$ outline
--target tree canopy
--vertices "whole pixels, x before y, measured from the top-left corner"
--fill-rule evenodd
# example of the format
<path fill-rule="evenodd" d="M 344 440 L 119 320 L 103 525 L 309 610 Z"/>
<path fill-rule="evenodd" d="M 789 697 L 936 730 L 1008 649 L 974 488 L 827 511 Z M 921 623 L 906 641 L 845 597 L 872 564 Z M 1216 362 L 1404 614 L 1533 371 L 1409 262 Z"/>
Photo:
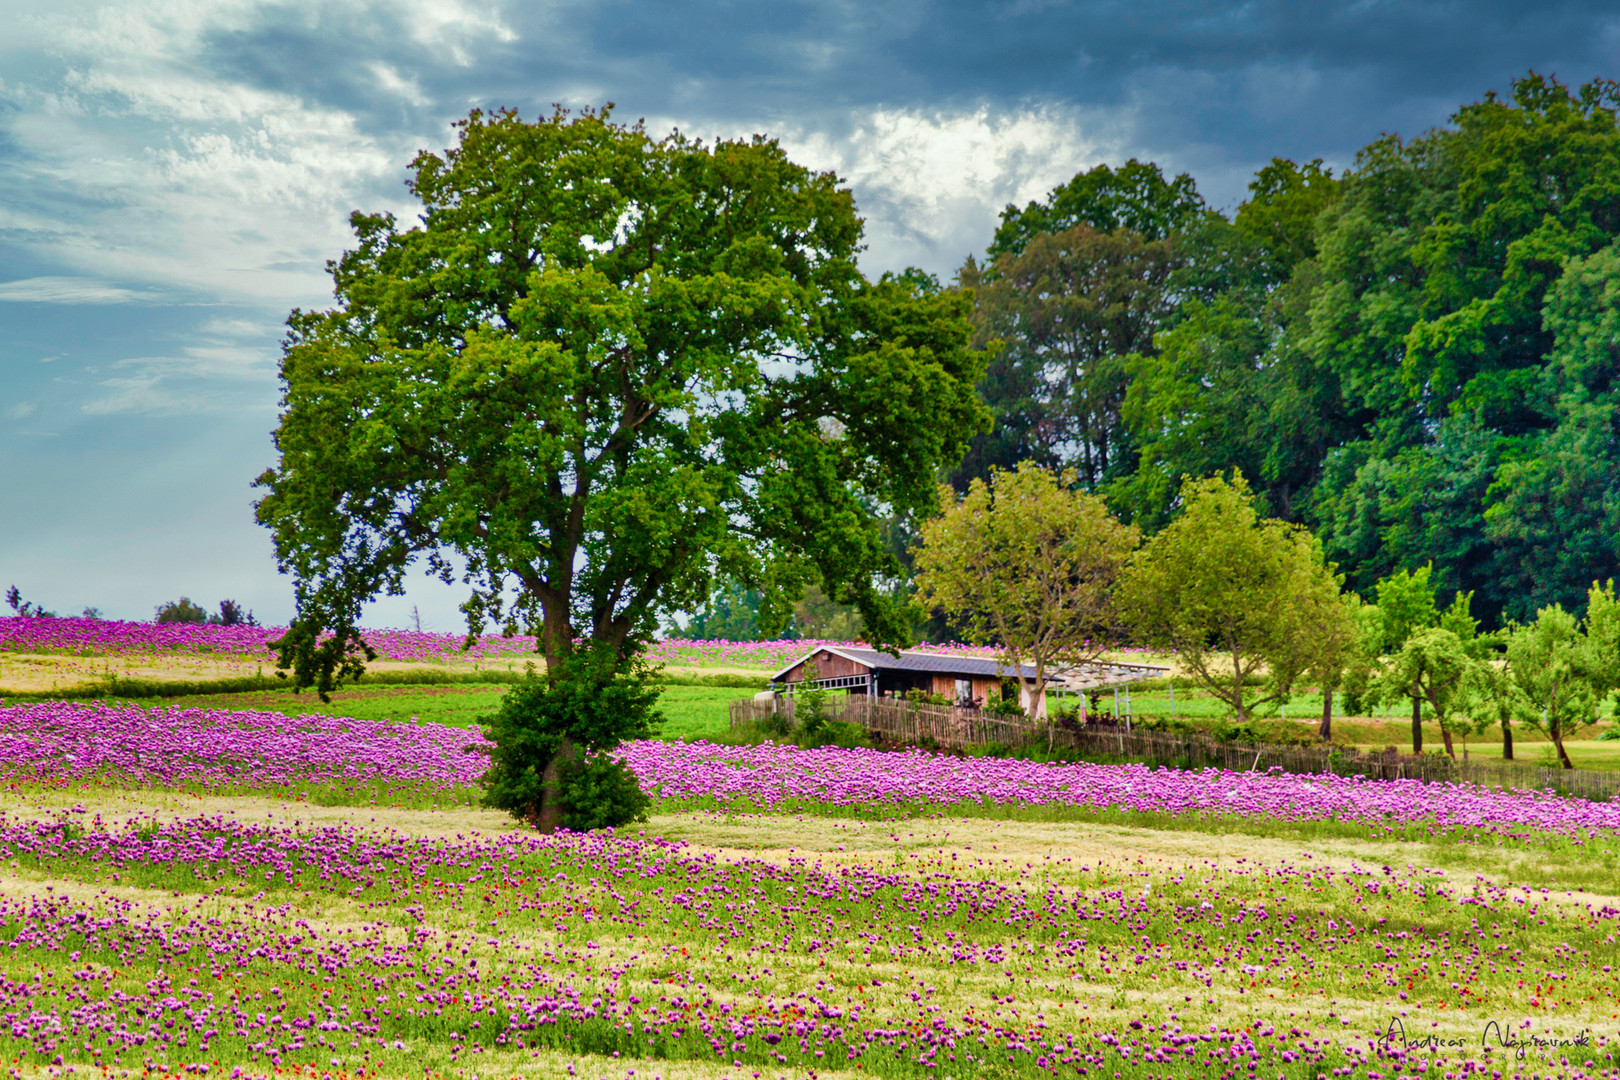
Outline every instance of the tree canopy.
<path fill-rule="evenodd" d="M 997 422 L 995 430 L 975 441 L 958 475 L 984 475 L 991 466 L 1010 470 L 1026 459 L 1050 467 L 1068 464 L 1090 491 L 1131 470 L 1136 463 L 1121 413 L 1130 381 L 1130 357 L 1155 351 L 1154 334 L 1166 325 L 1173 308 L 1168 281 L 1180 262 L 1169 241 L 1146 241 L 1128 229 L 1107 233 L 1085 223 L 1054 233 L 1037 235 L 1021 251 L 1000 256 L 981 272 L 975 264 L 965 266 L 959 281 L 976 292 L 974 344 L 995 351 L 988 378 L 997 382 L 985 388 Z"/>
<path fill-rule="evenodd" d="M 1130 159 L 1117 169 L 1101 163 L 1053 189 L 1044 201 L 1032 202 L 1021 208 L 1006 206 L 988 252 L 992 257 L 1022 252 L 1036 235 L 1062 232 L 1082 224 L 1107 234 L 1124 229 L 1150 242 L 1161 240 L 1189 226 L 1208 209 L 1191 176 L 1185 172 L 1167 180 L 1158 164 Z"/>
<path fill-rule="evenodd" d="M 420 222 L 405 227 L 388 214 L 354 214 L 357 247 L 330 266 L 336 306 L 292 313 L 281 368 L 284 389 L 277 464 L 260 477 L 259 521 L 273 530 L 278 562 L 295 580 L 298 614 L 279 647 L 301 683 L 327 687 L 357 664 L 359 612 L 374 595 L 400 591 L 413 564 L 469 586 L 468 625 L 536 626 L 549 660 L 567 653 L 576 637 L 629 656 L 662 608 L 691 608 L 708 597 L 716 573 L 761 591 L 761 621 L 780 626 L 804 585 L 818 580 L 833 598 L 859 606 L 874 641 L 907 641 L 911 612 L 882 585 L 899 565 L 878 534 L 879 515 L 932 512 L 939 469 L 954 464 L 988 415 L 973 393 L 983 358 L 968 348 L 970 299 L 916 273 L 867 279 L 855 264 L 863 229 L 849 192 L 831 175 L 795 165 L 771 139 L 705 144 L 676 133 L 658 139 L 601 111 L 559 112 L 531 123 L 511 111 L 469 114 L 452 149 L 415 158 L 410 189 L 423 205 Z"/>
<path fill-rule="evenodd" d="M 1098 658 L 1113 642 L 1115 585 L 1139 539 L 1139 531 L 1116 520 L 1100 497 L 1075 490 L 1073 474 L 1060 476 L 1027 461 L 1015 471 L 992 471 L 989 482 L 975 479 L 960 500 L 946 487 L 944 514 L 921 526 L 921 545 L 915 554 L 919 599 L 943 609 L 976 641 L 998 645 L 1000 660 L 1013 670 L 1026 663 L 1034 668 L 1034 677 L 1024 680 L 1031 701 L 1041 701 L 1048 681 L 1063 670 Z"/>
<path fill-rule="evenodd" d="M 1117 601 L 1122 618 L 1142 643 L 1175 650 L 1178 662 L 1243 721 L 1257 704 L 1287 700 L 1298 677 L 1304 672 L 1332 667 L 1352 647 L 1357 631 L 1332 570 L 1323 563 L 1320 545 L 1302 528 L 1259 516 L 1247 484 L 1240 473 L 1230 481 L 1218 477 L 1185 482 L 1181 490 L 1182 513 L 1138 551 L 1124 576 Z M 1250 687 L 1251 675 L 1265 677 L 1264 687 Z"/>
<path fill-rule="evenodd" d="M 1575 89 L 1534 72 L 1457 110 L 1446 125 L 1408 137 L 1386 134 L 1364 148 L 1347 171 L 1275 158 L 1259 170 L 1231 218 L 1204 207 L 1189 176 L 1171 181 L 1151 162 L 1088 170 L 1027 208 L 1007 207 L 985 263 L 965 266 L 959 282 L 976 290 L 975 341 L 990 353 L 991 375 L 979 386 L 997 421 L 952 479 L 957 486 L 1024 458 L 1075 471 L 1123 517 L 1152 534 L 1176 518 L 1183 479 L 1242 471 L 1270 515 L 1309 527 L 1361 596 L 1394 573 L 1430 566 L 1441 604 L 1467 592 L 1486 627 L 1527 619 L 1554 602 L 1578 614 L 1592 582 L 1620 573 L 1620 364 L 1615 347 L 1620 306 L 1620 84 L 1600 79 Z M 1084 227 L 1119 251 L 1167 251 L 1166 259 L 1106 259 L 1100 238 L 1083 249 L 1065 236 Z M 1095 311 L 1086 325 L 1134 326 L 1134 335 L 1073 332 L 1073 313 Z"/>

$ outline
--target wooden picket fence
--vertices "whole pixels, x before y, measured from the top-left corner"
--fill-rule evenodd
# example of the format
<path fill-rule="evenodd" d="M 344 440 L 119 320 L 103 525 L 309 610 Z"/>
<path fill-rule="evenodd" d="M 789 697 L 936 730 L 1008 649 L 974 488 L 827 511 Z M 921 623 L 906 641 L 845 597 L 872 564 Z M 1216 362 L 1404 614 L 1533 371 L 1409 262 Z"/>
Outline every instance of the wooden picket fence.
<path fill-rule="evenodd" d="M 1607 802 L 1620 795 L 1620 773 L 1555 769 L 1495 760 L 1455 761 L 1444 755 L 1402 755 L 1391 751 L 1368 753 L 1327 746 L 1231 743 L 1196 734 L 1134 730 L 1116 724 L 1047 727 L 1046 723 L 970 710 L 850 696 L 826 704 L 828 719 L 855 724 L 883 742 L 943 749 L 999 744 L 1009 747 L 1048 744 L 1086 758 L 1114 758 L 1182 768 L 1317 774 L 1358 775 L 1373 779 L 1412 779 L 1427 783 L 1462 782 L 1513 790 L 1543 790 Z M 743 699 L 730 702 L 731 727 L 767 725 L 774 719 L 792 726 L 795 705 L 791 696 L 778 699 L 781 717 L 770 703 Z"/>

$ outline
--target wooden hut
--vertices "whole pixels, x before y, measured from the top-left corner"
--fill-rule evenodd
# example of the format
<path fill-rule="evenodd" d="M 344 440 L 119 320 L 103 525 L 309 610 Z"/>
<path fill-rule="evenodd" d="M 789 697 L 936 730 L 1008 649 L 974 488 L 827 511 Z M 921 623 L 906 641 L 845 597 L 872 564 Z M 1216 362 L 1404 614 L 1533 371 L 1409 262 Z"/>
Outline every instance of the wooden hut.
<path fill-rule="evenodd" d="M 820 647 L 773 675 L 772 682 L 790 694 L 803 682 L 807 664 L 816 665 L 816 685 L 871 697 L 902 697 L 912 689 L 945 696 L 956 704 L 975 708 L 1001 695 L 1002 679 L 1019 680 L 1021 706 L 1032 716 L 1045 715 L 1045 693 L 1032 709 L 1028 690 L 1022 680 L 1035 678 L 1033 667 L 1001 665 L 996 660 L 916 652 L 901 652 L 899 657 L 873 649 L 840 645 Z"/>

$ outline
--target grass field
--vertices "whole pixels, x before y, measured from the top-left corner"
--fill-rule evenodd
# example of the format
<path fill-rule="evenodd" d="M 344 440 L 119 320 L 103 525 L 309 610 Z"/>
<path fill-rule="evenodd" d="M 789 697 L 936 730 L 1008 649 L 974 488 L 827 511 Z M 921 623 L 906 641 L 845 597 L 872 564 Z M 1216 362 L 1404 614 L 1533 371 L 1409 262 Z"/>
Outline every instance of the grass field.
<path fill-rule="evenodd" d="M 143 708 L 172 707 L 199 709 L 265 710 L 292 716 L 309 714 L 353 717 L 357 719 L 446 724 L 461 727 L 475 727 L 479 718 L 496 710 L 508 684 L 474 684 L 448 686 L 364 687 L 334 691 L 331 703 L 323 703 L 311 692 L 296 694 L 283 690 L 232 694 L 187 696 L 183 698 L 115 698 L 107 700 Z M 727 702 L 752 693 L 746 689 L 700 686 L 666 686 L 659 697 L 659 708 L 667 719 L 659 734 L 669 738 L 702 738 L 720 735 L 729 729 Z"/>

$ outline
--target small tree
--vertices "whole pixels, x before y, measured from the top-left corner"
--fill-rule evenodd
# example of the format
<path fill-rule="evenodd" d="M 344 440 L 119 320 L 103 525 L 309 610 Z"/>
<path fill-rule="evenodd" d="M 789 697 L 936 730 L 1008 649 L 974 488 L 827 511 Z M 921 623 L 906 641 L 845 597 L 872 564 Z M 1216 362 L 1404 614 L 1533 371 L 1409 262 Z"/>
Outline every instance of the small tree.
<path fill-rule="evenodd" d="M 1512 723 L 1515 715 L 1526 715 L 1523 697 L 1506 663 L 1500 659 L 1499 651 L 1508 638 L 1505 630 L 1477 637 L 1481 660 L 1477 675 L 1477 706 L 1486 726 L 1493 719 L 1499 724 L 1503 742 L 1502 758 L 1509 761 L 1514 760 L 1514 743 Z"/>
<path fill-rule="evenodd" d="M 1381 630 L 1377 609 L 1365 603 L 1353 593 L 1344 593 L 1342 599 L 1351 627 L 1350 635 L 1334 635 L 1325 644 L 1338 648 L 1324 648 L 1307 674 L 1316 678 L 1323 694 L 1323 709 L 1318 729 L 1319 738 L 1326 743 L 1332 739 L 1332 717 L 1335 693 L 1343 689 L 1347 690 L 1345 702 L 1358 701 L 1367 691 L 1373 664 L 1378 655 Z"/>
<path fill-rule="evenodd" d="M 1430 583 L 1432 566 L 1426 565 L 1415 572 L 1401 570 L 1379 581 L 1375 587 L 1375 599 L 1382 623 L 1381 653 L 1392 655 L 1400 651 L 1414 632 L 1434 626 L 1438 619 L 1433 587 Z M 1412 711 L 1411 716 L 1412 749 L 1414 754 L 1422 753 L 1422 696 L 1413 692 L 1409 697 Z"/>
<path fill-rule="evenodd" d="M 1482 672 L 1483 663 L 1456 632 L 1450 629 L 1433 627 L 1418 630 L 1409 637 L 1374 685 L 1380 697 L 1409 697 L 1427 704 L 1440 726 L 1447 754 L 1455 758 L 1452 736 L 1464 707 L 1486 682 Z"/>
<path fill-rule="evenodd" d="M 1620 689 L 1620 597 L 1616 596 L 1613 579 L 1603 583 L 1593 582 L 1589 589 L 1585 625 L 1586 634 L 1589 640 L 1590 675 L 1597 695 L 1603 697 Z"/>
<path fill-rule="evenodd" d="M 998 661 L 1016 671 L 1027 661 L 1035 675 L 1021 681 L 1032 703 L 1040 701 L 1049 681 L 1058 671 L 1096 660 L 1107 647 L 1114 620 L 1113 590 L 1139 538 L 1138 530 L 1115 519 L 1101 498 L 1073 490 L 1074 473 L 1057 474 L 1027 461 L 1011 472 L 992 469 L 989 483 L 976 478 L 959 501 L 948 488 L 942 488 L 943 515 L 921 526 L 921 545 L 914 551 L 919 598 L 941 609 L 964 627 L 973 641 L 998 645 Z"/>
<path fill-rule="evenodd" d="M 663 718 L 654 708 L 660 689 L 652 684 L 653 671 L 641 662 L 615 663 L 610 651 L 600 649 L 571 654 L 544 677 L 531 672 L 505 695 L 497 712 L 481 721 L 486 735 L 494 745 L 491 768 L 485 778 L 485 802 L 549 834 L 560 826 L 580 831 L 629 823 L 645 813 L 648 801 L 624 766 L 605 752 L 628 740 L 649 737 Z"/>
<path fill-rule="evenodd" d="M 252 611 L 245 609 L 234 600 L 227 599 L 220 602 L 218 614 L 209 616 L 208 621 L 211 624 L 229 626 L 240 625 L 252 627 L 256 627 L 258 623 Z"/>
<path fill-rule="evenodd" d="M 205 624 L 209 622 L 208 611 L 187 597 L 181 596 L 179 600 L 162 604 L 155 609 L 155 622 L 162 624 L 178 623 L 183 624 Z"/>
<path fill-rule="evenodd" d="M 1287 701 L 1300 674 L 1325 667 L 1354 640 L 1355 624 L 1341 597 L 1339 580 L 1323 561 L 1319 544 L 1302 528 L 1258 516 L 1244 478 L 1238 473 L 1230 483 L 1220 477 L 1186 481 L 1181 488 L 1182 514 L 1137 553 L 1123 579 L 1118 600 L 1120 612 L 1143 643 L 1176 650 L 1179 661 L 1199 684 L 1229 706 L 1242 723 L 1257 704 Z M 1269 678 L 1251 698 L 1245 683 L 1262 670 Z"/>
<path fill-rule="evenodd" d="M 1563 744 L 1568 734 L 1593 719 L 1598 701 L 1609 678 L 1599 644 L 1587 635 L 1574 615 L 1555 604 L 1538 611 L 1535 621 L 1529 625 L 1515 624 L 1508 627 L 1507 644 L 1508 673 L 1520 695 L 1521 718 L 1551 739 L 1563 769 L 1575 769 Z"/>
<path fill-rule="evenodd" d="M 1431 564 L 1414 571 L 1398 571 L 1380 580 L 1374 588 L 1381 629 L 1381 652 L 1394 658 L 1414 635 L 1429 629 L 1444 628 L 1453 632 L 1471 656 L 1478 660 L 1484 655 L 1485 643 L 1477 639 L 1477 621 L 1471 615 L 1472 592 L 1458 592 L 1449 608 L 1442 610 L 1436 605 Z M 1412 709 L 1411 722 L 1413 754 L 1422 753 L 1422 712 L 1425 696 L 1413 689 L 1408 694 Z M 1448 753 L 1452 752 L 1449 735 L 1442 725 L 1442 734 Z"/>

